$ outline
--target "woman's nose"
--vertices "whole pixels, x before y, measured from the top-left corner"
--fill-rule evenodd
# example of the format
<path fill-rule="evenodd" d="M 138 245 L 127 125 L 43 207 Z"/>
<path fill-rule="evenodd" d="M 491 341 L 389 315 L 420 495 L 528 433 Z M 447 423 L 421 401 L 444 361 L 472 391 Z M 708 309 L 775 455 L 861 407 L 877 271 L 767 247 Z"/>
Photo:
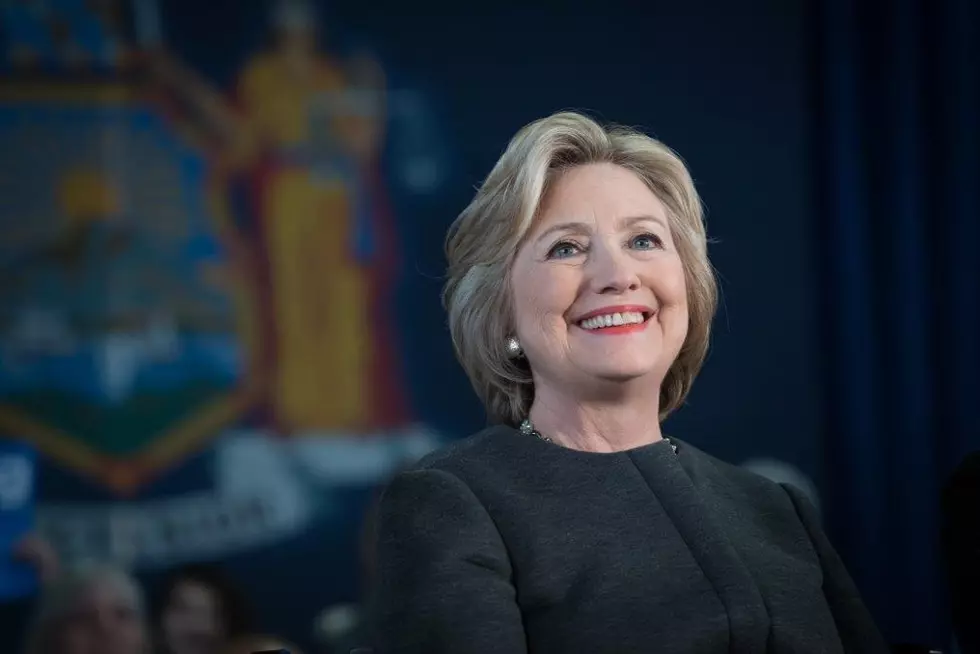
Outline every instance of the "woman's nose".
<path fill-rule="evenodd" d="M 599 294 L 617 294 L 637 289 L 639 285 L 639 279 L 635 269 L 634 262 L 624 253 L 611 248 L 594 248 L 591 253 L 589 264 L 589 271 L 593 291 Z"/>

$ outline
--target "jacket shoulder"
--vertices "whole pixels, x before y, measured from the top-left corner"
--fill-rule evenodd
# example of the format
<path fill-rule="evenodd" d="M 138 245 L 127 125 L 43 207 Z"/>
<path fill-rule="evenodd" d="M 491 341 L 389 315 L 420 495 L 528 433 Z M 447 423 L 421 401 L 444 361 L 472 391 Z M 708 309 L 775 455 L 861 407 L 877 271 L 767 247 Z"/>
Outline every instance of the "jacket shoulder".
<path fill-rule="evenodd" d="M 507 426 L 498 425 L 488 427 L 470 436 L 453 442 L 425 456 L 408 470 L 412 471 L 439 470 L 464 478 L 485 471 L 490 471 L 509 461 L 512 463 L 515 455 L 514 448 L 516 430 Z"/>
<path fill-rule="evenodd" d="M 783 506 L 788 498 L 787 484 L 777 482 L 745 468 L 722 460 L 687 444 L 687 449 L 693 450 L 691 458 L 694 462 L 692 472 L 706 482 L 717 487 L 726 487 L 731 494 L 754 502 L 765 498 L 774 500 Z"/>

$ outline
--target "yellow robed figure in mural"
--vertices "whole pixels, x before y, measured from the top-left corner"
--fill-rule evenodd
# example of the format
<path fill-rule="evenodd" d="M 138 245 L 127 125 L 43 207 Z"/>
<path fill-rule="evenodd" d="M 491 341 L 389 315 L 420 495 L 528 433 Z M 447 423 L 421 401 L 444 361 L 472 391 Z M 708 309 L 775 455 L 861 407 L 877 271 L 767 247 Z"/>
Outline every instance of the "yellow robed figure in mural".
<path fill-rule="evenodd" d="M 243 302 L 244 313 L 260 318 L 258 324 L 243 324 L 242 333 L 272 347 L 271 364 L 253 366 L 267 378 L 271 406 L 277 422 L 286 432 L 351 430 L 370 425 L 376 409 L 370 403 L 378 372 L 372 365 L 372 346 L 377 329 L 371 317 L 371 267 L 377 264 L 358 257 L 357 244 L 363 241 L 364 208 L 358 204 L 372 198 L 362 185 L 379 151 L 384 121 L 383 72 L 367 58 L 341 65 L 318 49 L 315 14 L 306 0 L 276 0 L 272 14 L 273 42 L 244 65 L 237 82 L 237 106 L 232 110 L 208 84 L 166 56 L 152 64 L 156 78 L 196 107 L 196 125 L 190 131 L 219 146 L 221 166 L 228 178 L 247 174 L 251 181 L 250 210 L 257 218 L 260 247 L 243 246 L 253 264 L 263 268 L 265 289 L 255 307 L 250 299 Z"/>
<path fill-rule="evenodd" d="M 240 77 L 238 91 L 239 109 L 249 131 L 267 162 L 258 197 L 272 303 L 275 359 L 272 399 L 278 423 L 291 430 L 303 430 L 356 428 L 367 420 L 371 338 L 366 264 L 359 262 L 354 252 L 358 174 L 361 165 L 374 154 L 380 117 L 342 104 L 352 87 L 348 72 L 318 52 L 313 18 L 302 3 L 281 3 L 274 13 L 275 45 L 249 61 Z"/>

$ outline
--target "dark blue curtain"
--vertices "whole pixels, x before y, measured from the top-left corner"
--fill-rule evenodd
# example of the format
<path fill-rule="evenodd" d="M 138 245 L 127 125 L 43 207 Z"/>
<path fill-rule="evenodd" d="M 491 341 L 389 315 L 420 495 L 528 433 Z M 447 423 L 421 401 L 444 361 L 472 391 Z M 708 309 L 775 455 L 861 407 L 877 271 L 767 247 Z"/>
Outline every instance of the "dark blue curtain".
<path fill-rule="evenodd" d="M 980 449 L 980 132 L 980 65 L 978 59 L 980 4 L 973 0 L 817 0 L 818 148 L 821 153 L 821 206 L 816 224 L 823 268 L 828 426 L 826 441 L 830 530 L 889 641 L 947 644 L 949 629 L 938 542 L 939 488 L 957 461 L 970 449 Z"/>

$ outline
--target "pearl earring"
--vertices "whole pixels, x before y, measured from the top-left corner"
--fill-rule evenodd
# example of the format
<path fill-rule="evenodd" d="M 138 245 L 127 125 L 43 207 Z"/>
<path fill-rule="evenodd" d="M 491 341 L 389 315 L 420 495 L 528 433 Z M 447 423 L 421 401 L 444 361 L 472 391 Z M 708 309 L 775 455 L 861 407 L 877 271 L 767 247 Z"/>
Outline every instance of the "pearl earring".
<path fill-rule="evenodd" d="M 519 342 L 516 337 L 509 337 L 506 342 L 506 346 L 507 352 L 510 358 L 516 358 L 520 357 L 524 353 Z"/>

